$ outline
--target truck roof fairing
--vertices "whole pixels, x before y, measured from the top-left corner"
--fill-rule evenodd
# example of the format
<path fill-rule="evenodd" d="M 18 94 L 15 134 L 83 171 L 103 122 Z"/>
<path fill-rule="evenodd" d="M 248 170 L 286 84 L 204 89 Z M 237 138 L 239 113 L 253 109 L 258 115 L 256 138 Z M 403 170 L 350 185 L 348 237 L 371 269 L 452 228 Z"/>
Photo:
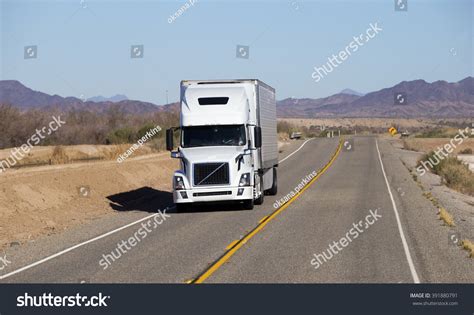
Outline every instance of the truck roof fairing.
<path fill-rule="evenodd" d="M 189 85 L 182 89 L 181 116 L 181 121 L 183 126 L 203 125 L 219 125 L 242 124 L 255 122 L 255 118 L 249 117 L 250 112 L 249 101 L 253 95 L 249 95 L 244 86 L 230 85 L 227 87 L 212 85 Z M 209 98 L 228 99 L 226 104 L 219 104 L 201 105 L 200 100 Z"/>

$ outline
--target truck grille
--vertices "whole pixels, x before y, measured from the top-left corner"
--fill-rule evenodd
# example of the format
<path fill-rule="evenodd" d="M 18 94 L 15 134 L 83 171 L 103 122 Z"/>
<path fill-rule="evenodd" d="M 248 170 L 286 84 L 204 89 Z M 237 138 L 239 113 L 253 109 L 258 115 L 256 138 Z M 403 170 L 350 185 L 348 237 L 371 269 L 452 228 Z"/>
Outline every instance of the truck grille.
<path fill-rule="evenodd" d="M 217 192 L 207 192 L 197 193 L 193 193 L 193 197 L 211 196 L 222 195 L 230 195 L 233 193 L 230 191 L 221 191 Z"/>
<path fill-rule="evenodd" d="M 194 186 L 205 185 L 210 185 L 229 184 L 229 167 L 228 163 L 208 163 L 194 164 Z"/>

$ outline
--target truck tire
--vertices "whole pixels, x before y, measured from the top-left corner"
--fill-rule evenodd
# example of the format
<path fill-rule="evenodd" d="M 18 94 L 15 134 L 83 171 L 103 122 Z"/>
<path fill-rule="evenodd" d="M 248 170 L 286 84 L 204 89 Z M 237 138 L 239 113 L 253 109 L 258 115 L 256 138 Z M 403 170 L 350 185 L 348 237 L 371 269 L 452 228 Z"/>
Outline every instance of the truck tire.
<path fill-rule="evenodd" d="M 189 206 L 185 203 L 177 203 L 175 204 L 177 213 L 181 213 L 185 212 L 189 210 Z"/>
<path fill-rule="evenodd" d="M 277 170 L 274 166 L 273 171 L 273 180 L 272 187 L 266 191 L 270 195 L 276 195 L 278 191 L 277 174 Z"/>
<path fill-rule="evenodd" d="M 252 199 L 248 200 L 245 200 L 243 203 L 243 208 L 247 210 L 252 210 L 254 207 L 254 200 Z"/>
<path fill-rule="evenodd" d="M 259 176 L 260 184 L 260 186 L 259 184 L 261 194 L 260 195 L 257 199 L 255 199 L 254 203 L 257 205 L 259 205 L 263 204 L 264 200 L 264 190 L 263 175 L 261 176 Z"/>

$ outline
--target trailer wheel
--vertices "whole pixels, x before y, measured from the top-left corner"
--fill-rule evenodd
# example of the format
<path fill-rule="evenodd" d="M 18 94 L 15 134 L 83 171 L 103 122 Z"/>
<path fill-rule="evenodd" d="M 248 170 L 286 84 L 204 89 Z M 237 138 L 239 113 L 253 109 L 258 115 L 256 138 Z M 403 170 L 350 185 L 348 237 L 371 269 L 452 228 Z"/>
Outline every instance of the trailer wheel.
<path fill-rule="evenodd" d="M 274 166 L 273 171 L 273 178 L 272 187 L 266 191 L 270 195 L 276 195 L 278 190 L 277 175 L 277 170 Z"/>
<path fill-rule="evenodd" d="M 264 200 L 264 188 L 263 175 L 258 177 L 260 182 L 259 186 L 260 190 L 260 195 L 257 199 L 256 198 L 254 202 L 256 205 L 260 205 L 263 204 Z"/>

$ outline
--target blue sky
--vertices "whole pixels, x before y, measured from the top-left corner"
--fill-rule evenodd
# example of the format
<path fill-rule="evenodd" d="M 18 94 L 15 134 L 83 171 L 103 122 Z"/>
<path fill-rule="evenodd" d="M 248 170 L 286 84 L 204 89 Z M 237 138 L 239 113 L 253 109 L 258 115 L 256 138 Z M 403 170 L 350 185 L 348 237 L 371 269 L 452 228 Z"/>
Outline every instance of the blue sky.
<path fill-rule="evenodd" d="M 368 92 L 391 86 L 403 80 L 424 79 L 429 82 L 438 80 L 457 81 L 473 74 L 473 30 L 474 0 L 408 0 L 408 12 L 394 11 L 394 0 L 351 1 L 197 1 L 172 23 L 167 21 L 186 1 L 92 1 L 87 0 L 53 1 L 1 0 L 1 79 L 16 79 L 29 87 L 46 93 L 89 98 L 98 95 L 126 94 L 129 98 L 161 104 L 166 103 L 166 89 L 169 94 L 169 101 L 176 101 L 179 96 L 179 81 L 185 79 L 258 78 L 276 88 L 278 100 L 288 97 L 324 97 L 348 88 L 363 92 Z M 316 84 L 311 75 L 315 66 L 322 66 L 330 56 L 344 49 L 357 36 L 377 21 L 382 31 Z M 237 44 L 250 45 L 250 59 L 235 58 Z M 144 58 L 130 58 L 130 47 L 134 45 L 144 45 Z M 37 59 L 24 59 L 24 46 L 37 45 Z"/>

